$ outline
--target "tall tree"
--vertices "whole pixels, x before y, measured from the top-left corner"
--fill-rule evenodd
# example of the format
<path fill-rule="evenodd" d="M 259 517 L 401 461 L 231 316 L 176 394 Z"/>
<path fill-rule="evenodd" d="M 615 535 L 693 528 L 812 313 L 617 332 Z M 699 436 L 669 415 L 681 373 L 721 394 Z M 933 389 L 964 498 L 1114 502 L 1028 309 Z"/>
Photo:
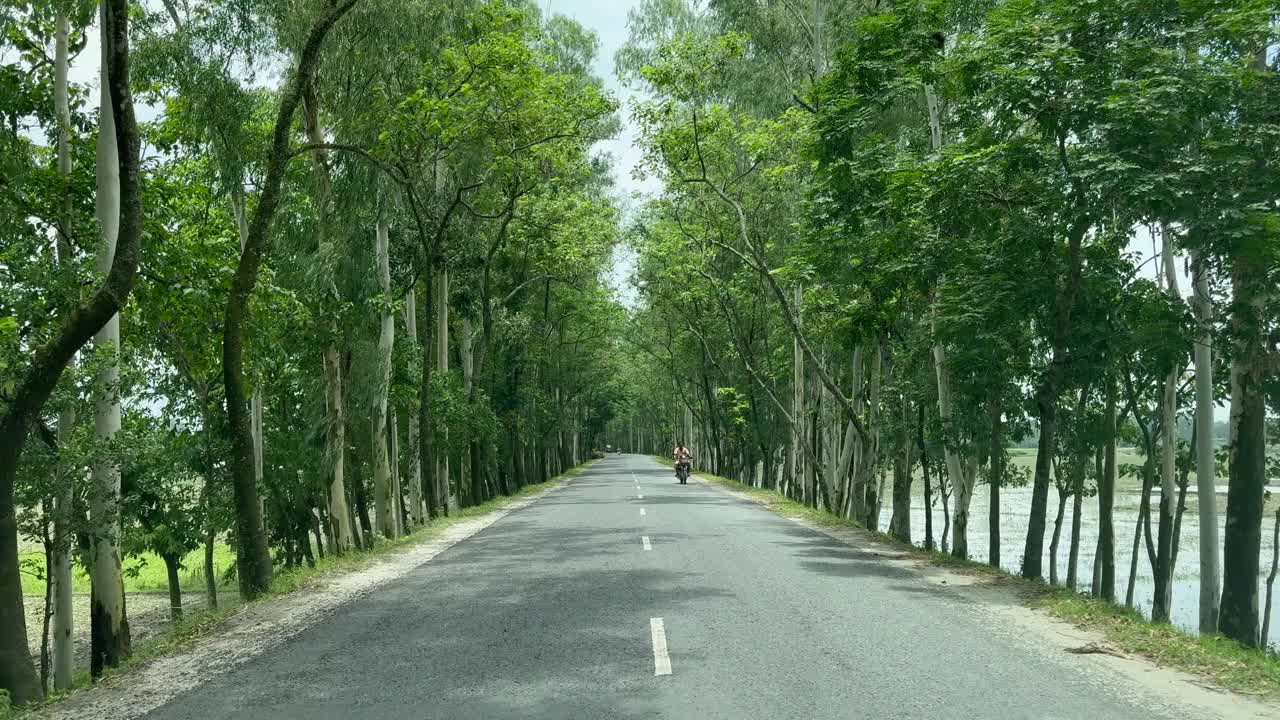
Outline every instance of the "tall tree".
<path fill-rule="evenodd" d="M 94 380 L 95 432 L 100 447 L 92 469 L 90 518 L 93 528 L 93 561 L 91 567 L 91 672 L 95 678 L 107 667 L 116 666 L 130 654 L 130 639 L 126 613 L 119 539 L 120 470 L 109 446 L 120 428 L 120 321 L 117 313 L 112 315 L 94 337 L 95 355 L 99 366 Z M 102 31 L 101 96 L 96 176 L 97 182 L 96 212 L 101 232 L 97 263 L 98 272 L 109 272 L 114 260 L 120 227 L 122 184 L 118 154 L 128 150 L 117 147 L 113 106 L 109 97 L 110 79 L 109 46 L 115 39 L 109 34 L 108 9 L 104 3 L 100 19 Z"/>
<path fill-rule="evenodd" d="M 22 704 L 39 699 L 44 694 L 29 660 L 18 561 L 17 530 L 13 491 L 22 450 L 40 411 L 72 358 L 123 306 L 133 286 L 140 248 L 142 210 L 139 177 L 140 146 L 129 86 L 129 51 L 128 8 L 125 0 L 107 0 L 104 21 L 108 40 L 106 58 L 111 113 L 114 121 L 120 184 L 120 208 L 117 240 L 113 260 L 105 277 L 90 295 L 61 320 L 57 332 L 35 350 L 19 371 L 19 379 L 6 398 L 0 422 L 0 638 L 0 688 L 9 691 L 13 703 Z"/>
<path fill-rule="evenodd" d="M 233 280 L 225 314 L 223 338 L 223 364 L 226 410 L 231 442 L 230 466 L 236 507 L 237 572 L 242 596 L 252 599 L 266 591 L 272 578 L 272 562 L 267 543 L 257 488 L 253 437 L 243 370 L 243 332 L 249 298 L 255 287 L 275 211 L 280 201 L 281 186 L 290 155 L 290 134 L 293 116 L 305 90 L 312 81 L 325 37 L 336 24 L 359 0 L 326 0 L 312 23 L 298 56 L 298 61 L 282 94 L 274 126 L 265 180 Z"/>

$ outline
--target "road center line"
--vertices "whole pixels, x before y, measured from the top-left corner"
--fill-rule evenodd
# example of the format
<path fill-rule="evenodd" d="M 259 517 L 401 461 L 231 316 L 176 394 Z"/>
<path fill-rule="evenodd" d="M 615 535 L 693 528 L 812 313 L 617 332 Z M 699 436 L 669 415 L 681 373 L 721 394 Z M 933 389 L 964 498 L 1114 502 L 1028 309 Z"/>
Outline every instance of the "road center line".
<path fill-rule="evenodd" d="M 663 618 L 651 618 L 650 625 L 654 659 L 654 676 L 672 675 L 672 670 L 668 649 Z"/>
<path fill-rule="evenodd" d="M 649 551 L 652 549 L 650 540 L 648 536 L 642 536 L 642 543 L 644 551 Z"/>

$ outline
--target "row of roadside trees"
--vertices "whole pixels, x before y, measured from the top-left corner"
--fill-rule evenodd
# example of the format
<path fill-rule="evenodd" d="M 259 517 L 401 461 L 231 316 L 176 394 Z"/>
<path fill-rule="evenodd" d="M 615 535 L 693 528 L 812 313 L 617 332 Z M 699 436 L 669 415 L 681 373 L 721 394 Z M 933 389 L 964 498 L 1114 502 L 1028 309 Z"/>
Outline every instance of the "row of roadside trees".
<path fill-rule="evenodd" d="M 95 676 L 131 653 L 122 558 L 146 552 L 165 563 L 175 615 L 181 612 L 181 574 L 189 554 L 202 547 L 205 602 L 216 607 L 224 579 L 214 570 L 217 545 L 231 544 L 239 598 L 260 597 L 280 569 L 369 548 L 448 514 L 549 478 L 583 460 L 607 417 L 621 310 L 603 283 L 617 233 L 606 159 L 592 155 L 591 145 L 614 132 L 616 105 L 590 73 L 596 38 L 570 19 L 543 16 L 534 2 L 342 0 L 130 3 L 47 0 L 0 10 L 3 93 L 0 100 L 0 395 L 0 688 L 20 705 L 73 682 L 75 567 L 92 577 L 91 668 Z M 28 627 L 22 584 L 27 572 L 48 578 L 43 627 Z M 28 634 L 44 632 L 40 662 L 30 657 Z"/>
<path fill-rule="evenodd" d="M 618 55 L 620 73 L 649 93 L 637 112 L 649 169 L 664 185 L 630 228 L 642 301 L 629 334 L 641 352 L 629 371 L 638 390 L 611 435 L 640 449 L 661 450 L 679 435 L 689 439 L 705 468 L 878 527 L 881 507 L 892 508 L 891 534 L 910 542 L 913 484 L 923 479 L 926 505 L 943 502 L 950 553 L 969 556 L 970 503 L 983 483 L 990 494 L 986 556 L 995 566 L 1011 551 L 1000 532 L 1001 488 L 1030 484 L 1029 531 L 1015 544 L 1024 577 L 1059 580 L 1057 559 L 1067 503 L 1073 516 L 1065 582 L 1132 605 L 1138 557 L 1145 554 L 1154 574 L 1153 616 L 1168 620 L 1188 482 L 1199 489 L 1200 627 L 1257 647 L 1263 640 L 1259 569 L 1265 486 L 1280 473 L 1280 174 L 1276 9 L 1273 2 L 821 0 L 781 3 L 720 0 L 711 3 L 645 2 L 632 16 L 630 42 Z M 1116 481 L 1136 477 L 1141 509 L 1135 536 L 1116 537 Z M 1080 548 L 1080 518 L 1091 495 L 1099 525 L 1097 548 Z M 1011 463 L 1009 447 L 1028 437 L 1038 444 L 1034 469 Z M 1215 408 L 1230 408 L 1230 437 L 1217 448 L 1213 431 Z M 1129 592 L 1117 587 L 1116 561 L 1131 556 Z M 1095 577 L 1076 577 L 1081 552 L 1097 556 Z M 1119 445 L 1137 445 L 1140 463 L 1118 460 Z M 1214 484 L 1226 484 L 1225 521 L 1219 516 Z M 1059 518 L 1050 534 L 1051 490 L 1057 488 Z M 928 513 L 927 546 L 938 537 Z"/>

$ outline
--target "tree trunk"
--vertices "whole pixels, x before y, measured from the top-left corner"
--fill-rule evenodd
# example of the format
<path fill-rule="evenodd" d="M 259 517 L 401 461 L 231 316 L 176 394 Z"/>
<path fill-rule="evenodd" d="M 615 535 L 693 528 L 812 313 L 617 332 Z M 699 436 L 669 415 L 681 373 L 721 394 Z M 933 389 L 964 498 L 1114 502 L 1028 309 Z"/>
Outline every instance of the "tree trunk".
<path fill-rule="evenodd" d="M 941 498 L 944 522 L 941 537 L 941 549 L 944 554 L 950 554 L 949 544 L 951 525 L 951 515 L 949 507 L 949 502 L 952 492 L 954 492 L 954 486 L 950 479 L 943 474 L 939 478 L 939 491 Z"/>
<path fill-rule="evenodd" d="M 999 569 L 1001 561 L 1001 511 L 1000 497 L 1001 485 L 1005 472 L 1005 458 L 1002 403 L 998 390 L 988 405 L 991 439 L 991 456 L 989 470 L 990 497 L 988 518 L 989 536 L 988 565 Z"/>
<path fill-rule="evenodd" d="M 120 533 L 120 470 L 108 452 L 95 458 L 91 472 L 90 518 L 93 528 L 93 562 L 91 568 L 91 673 L 98 678 L 105 667 L 115 667 L 129 655 L 130 644 L 118 542 Z M 107 272 L 113 263 L 119 228 L 120 210 L 119 159 L 109 96 L 106 23 L 102 23 L 101 106 L 97 147 L 97 173 L 96 214 L 102 233 L 97 262 L 98 272 Z M 106 355 L 94 379 L 95 435 L 99 443 L 110 443 L 121 426 L 119 367 L 120 345 L 119 314 L 114 314 L 94 337 L 95 352 Z M 109 12 L 104 4 L 101 13 Z"/>
<path fill-rule="evenodd" d="M 166 567 L 168 589 L 170 604 L 171 621 L 175 624 L 181 620 L 183 615 L 182 598 L 179 570 L 180 557 L 174 553 L 165 553 L 161 555 Z"/>
<path fill-rule="evenodd" d="M 304 89 L 310 86 L 324 38 L 335 23 L 354 5 L 356 0 L 327 0 L 308 33 L 294 73 L 281 96 L 264 180 L 245 245 L 233 276 L 225 314 L 223 338 L 223 367 L 226 407 L 231 445 L 229 463 L 236 508 L 237 564 L 241 596 L 254 600 L 268 589 L 272 574 L 272 563 L 262 519 L 262 507 L 258 501 L 253 441 L 243 375 L 243 330 L 250 297 L 256 285 L 258 270 L 265 252 L 272 219 L 280 198 L 280 191 L 288 160 L 293 117 Z"/>
<path fill-rule="evenodd" d="M 420 413 L 410 413 L 408 424 L 409 462 L 409 522 L 415 527 L 422 525 L 426 519 L 422 486 L 423 476 L 421 464 L 422 451 L 420 430 L 421 426 Z M 405 299 L 405 322 L 407 336 L 411 346 L 417 347 L 420 342 L 417 327 L 416 293 L 414 288 L 410 288 Z M 427 399 L 424 395 L 419 399 L 421 403 L 425 403 Z"/>
<path fill-rule="evenodd" d="M 18 554 L 16 511 L 13 492 L 21 453 L 32 425 L 73 357 L 124 305 L 133 287 L 140 246 L 142 213 L 138 165 L 140 146 L 129 87 L 128 5 L 122 0 L 108 0 L 103 24 L 109 81 L 110 113 L 115 122 L 115 132 L 120 182 L 119 240 L 109 272 L 87 300 L 79 304 L 59 325 L 59 331 L 46 343 L 31 350 L 26 364 L 15 373 L 20 379 L 11 390 L 0 423 L 0 688 L 9 692 L 11 700 L 16 706 L 40 699 L 43 693 L 28 651 Z"/>
<path fill-rule="evenodd" d="M 347 521 L 351 531 L 353 546 L 361 552 L 372 548 L 367 543 L 367 527 L 361 527 L 356 507 L 363 481 L 360 465 L 356 460 L 354 450 L 350 445 L 346 444 L 343 451 L 344 457 L 344 466 L 350 478 L 347 490 L 348 496 L 344 501 L 348 510 Z"/>
<path fill-rule="evenodd" d="M 869 393 L 863 455 L 859 474 L 866 478 L 863 488 L 876 486 L 869 484 L 874 480 L 875 470 L 879 462 L 880 416 L 880 394 L 883 378 L 883 349 L 878 336 L 872 345 Z M 856 518 L 867 528 L 874 530 L 878 528 L 878 517 L 874 516 L 878 512 L 879 500 L 879 491 L 875 490 L 872 497 L 867 497 L 865 493 L 859 498 L 863 506 L 863 514 Z"/>
<path fill-rule="evenodd" d="M 1070 494 L 1065 488 L 1060 487 L 1058 493 L 1059 501 L 1051 541 L 1049 553 L 1050 569 L 1050 585 L 1057 585 L 1059 581 L 1057 567 L 1057 556 L 1060 540 L 1061 530 L 1064 519 L 1066 501 Z"/>
<path fill-rule="evenodd" d="M 434 284 L 436 295 L 434 304 L 436 311 L 436 369 L 443 377 L 447 377 L 449 370 L 449 343 L 448 320 L 449 278 L 448 269 L 437 270 Z M 438 450 L 435 472 L 437 484 L 437 496 L 442 504 L 446 514 L 457 511 L 457 500 L 452 491 L 447 443 L 448 439 L 448 428 L 444 428 L 445 445 Z"/>
<path fill-rule="evenodd" d="M 1132 551 L 1130 569 L 1127 585 L 1125 606 L 1133 608 L 1134 604 L 1134 595 L 1140 555 L 1142 538 L 1144 530 L 1148 525 L 1150 506 L 1151 475 L 1144 470 L 1142 494 L 1140 499 L 1139 512 L 1136 523 Z"/>
<path fill-rule="evenodd" d="M 1256 352 L 1250 347 L 1242 347 L 1232 361 L 1231 457 L 1229 464 L 1228 496 L 1224 532 L 1224 581 L 1219 621 L 1221 633 L 1251 647 L 1259 645 L 1258 569 L 1265 484 L 1265 408 L 1262 387 L 1264 376 L 1253 362 Z M 1233 291 L 1238 302 L 1251 300 L 1253 291 L 1245 282 L 1235 280 L 1241 273 L 1236 270 L 1233 274 Z M 1234 332 L 1258 334 L 1257 327 L 1244 327 L 1246 320 L 1240 317 L 1232 317 L 1232 328 Z"/>
<path fill-rule="evenodd" d="M 374 375 L 377 383 L 371 414 L 371 435 L 370 442 L 374 467 L 374 479 L 377 531 L 389 540 L 396 537 L 396 506 L 388 448 L 388 397 L 394 340 L 394 317 L 391 309 L 389 259 L 389 229 L 384 216 L 380 211 L 375 234 L 375 264 L 383 306 L 379 339 L 375 358 L 376 368 Z"/>
<path fill-rule="evenodd" d="M 1270 571 L 1267 578 L 1265 600 L 1259 646 L 1265 649 L 1268 645 L 1274 583 L 1277 575 L 1277 570 L 1280 565 L 1280 506 L 1276 510 L 1273 528 L 1273 551 Z"/>
<path fill-rule="evenodd" d="M 46 583 L 42 616 L 41 645 L 39 668 L 39 677 L 41 692 L 47 694 L 49 689 L 49 677 L 51 668 L 50 627 L 54 609 L 53 605 L 55 587 L 51 580 L 54 563 L 54 550 L 50 527 L 50 517 L 51 501 L 45 500 L 42 505 L 41 532 L 45 557 Z"/>
<path fill-rule="evenodd" d="M 793 339 L 793 387 L 792 416 L 793 420 L 791 451 L 789 458 L 791 460 L 790 477 L 786 479 L 789 485 L 801 483 L 805 465 L 800 451 L 804 441 L 800 433 L 804 432 L 805 423 L 801 420 L 805 415 L 805 375 L 804 358 L 798 337 Z M 802 288 L 797 284 L 793 289 L 794 300 L 797 316 L 797 324 L 799 324 L 803 298 Z"/>
<path fill-rule="evenodd" d="M 57 493 L 54 506 L 53 555 L 48 581 L 53 587 L 53 687 L 58 690 L 68 689 L 73 683 L 74 644 L 72 639 L 74 627 L 72 583 L 72 533 L 75 469 L 60 461 L 55 468 Z M 70 119 L 68 81 L 69 55 L 68 44 L 69 24 L 65 9 L 59 6 L 56 18 L 55 65 L 55 107 L 58 120 L 58 170 L 64 179 L 69 179 L 72 171 L 70 148 Z M 57 249 L 59 266 L 64 275 L 71 277 L 71 198 L 69 192 L 64 198 L 59 223 Z M 65 452 L 70 442 L 76 419 L 75 406 L 69 405 L 58 412 L 58 451 Z"/>
<path fill-rule="evenodd" d="M 911 543 L 911 518 L 910 514 L 912 477 L 914 464 L 911 450 L 910 427 L 912 417 L 910 397 L 903 391 L 901 399 L 901 416 L 895 430 L 895 454 L 894 477 L 892 493 L 892 513 L 889 530 L 889 534 L 900 541 L 907 543 Z"/>
<path fill-rule="evenodd" d="M 949 481 L 956 496 L 952 529 L 952 555 L 964 559 L 968 557 L 967 546 L 967 521 L 972 489 L 958 448 L 959 438 L 954 425 L 949 370 L 946 365 L 946 351 L 939 341 L 933 345 L 932 351 L 937 380 L 939 413 L 944 432 L 944 455 Z"/>
<path fill-rule="evenodd" d="M 1219 617 L 1219 631 L 1249 647 L 1259 643 L 1258 593 L 1258 568 L 1266 475 L 1266 410 L 1263 384 L 1266 378 L 1266 339 L 1261 322 L 1268 290 L 1266 260 L 1273 238 L 1268 234 L 1257 233 L 1238 240 L 1230 256 L 1233 306 L 1230 322 L 1231 336 L 1235 345 L 1231 354 L 1231 438 L 1227 503 L 1224 533 L 1223 589 Z M 1255 56 L 1253 67 L 1258 72 L 1267 72 L 1267 52 L 1265 48 Z"/>
<path fill-rule="evenodd" d="M 353 496 L 355 507 L 355 512 L 361 526 L 359 532 L 363 539 L 362 545 L 364 550 L 371 550 L 375 543 L 375 527 L 370 517 L 367 489 L 362 473 L 357 470 L 358 462 L 353 468 Z"/>
<path fill-rule="evenodd" d="M 1102 432 L 1104 436 L 1104 465 L 1102 474 L 1098 479 L 1099 522 L 1098 541 L 1098 553 L 1100 562 L 1099 595 L 1109 602 L 1115 602 L 1115 537 L 1113 513 L 1116 476 L 1117 469 L 1116 462 L 1116 388 L 1114 376 L 1108 373 L 1106 380 L 1105 407 Z M 1136 558 L 1137 547 L 1135 543 L 1134 553 Z"/>
<path fill-rule="evenodd" d="M 920 403 L 917 409 L 918 420 L 917 425 L 917 440 L 923 475 L 924 489 L 925 549 L 931 552 L 935 547 L 933 528 L 932 501 L 933 501 L 925 433 L 926 411 L 924 403 Z"/>
<path fill-rule="evenodd" d="M 1084 465 L 1080 465 L 1076 470 L 1075 484 L 1073 492 L 1073 504 L 1071 534 L 1066 585 L 1075 593 L 1078 583 L 1078 569 L 1083 493 Z"/>
<path fill-rule="evenodd" d="M 474 372 L 475 368 L 475 358 L 473 337 L 474 329 L 470 318 L 464 317 L 461 322 L 459 341 L 459 348 L 462 367 L 464 395 L 469 403 L 474 400 L 475 384 Z M 480 455 L 480 448 L 473 438 L 467 445 L 467 461 L 471 483 L 470 488 L 471 504 L 478 505 L 485 501 L 484 476 Z"/>
<path fill-rule="evenodd" d="M 352 529 L 350 525 L 345 476 L 346 419 L 344 409 L 342 362 L 336 346 L 331 341 L 325 348 L 323 357 L 326 391 L 326 458 L 329 469 L 327 488 L 328 509 L 334 545 L 333 552 L 338 556 L 350 550 L 353 543 Z"/>
<path fill-rule="evenodd" d="M 432 415 L 433 403 L 431 388 L 433 370 L 436 360 L 436 349 L 433 336 L 435 292 L 430 273 L 424 275 L 424 301 L 421 307 L 419 319 L 424 327 L 421 348 L 421 372 L 419 393 L 420 397 L 418 416 L 420 439 L 419 470 L 423 487 L 425 510 L 425 517 L 429 519 L 441 516 L 443 503 L 438 493 L 439 488 L 436 476 L 436 458 Z"/>
<path fill-rule="evenodd" d="M 1092 223 L 1082 215 L 1068 231 L 1067 279 L 1055 294 L 1052 354 L 1036 393 L 1036 401 L 1040 430 L 1030 512 L 1021 573 L 1024 578 L 1037 579 L 1042 578 L 1043 543 L 1047 510 L 1051 463 L 1057 452 L 1057 413 L 1060 389 L 1069 361 L 1067 344 L 1071 326 L 1071 315 L 1079 288 L 1082 268 L 1082 241 Z"/>
<path fill-rule="evenodd" d="M 1201 634 L 1209 634 L 1217 631 L 1220 596 L 1219 533 L 1217 515 L 1213 417 L 1215 403 L 1213 383 L 1212 340 L 1213 307 L 1209 289 L 1208 269 L 1201 256 L 1193 251 L 1192 260 L 1195 293 L 1194 300 L 1195 310 L 1200 332 L 1194 347 L 1196 413 L 1195 420 L 1197 430 L 1196 467 L 1198 494 L 1200 577 L 1199 610 L 1199 629 Z"/>
<path fill-rule="evenodd" d="M 322 509 L 318 506 L 313 506 L 311 517 L 311 530 L 314 534 L 316 546 L 320 559 L 324 559 L 326 554 L 325 547 L 325 542 L 326 538 L 324 529 L 327 525 L 324 518 Z M 329 542 L 330 548 L 334 543 L 330 536 Z"/>
<path fill-rule="evenodd" d="M 1168 622 L 1170 618 L 1173 568 L 1171 560 L 1176 473 L 1177 387 L 1182 369 L 1176 362 L 1165 376 L 1162 389 L 1161 416 L 1161 461 L 1159 519 L 1156 566 L 1153 571 L 1155 585 L 1152 612 L 1153 622 Z M 1174 302 L 1181 303 L 1182 299 L 1178 290 L 1174 261 L 1172 232 L 1167 224 L 1161 224 L 1162 249 L 1161 253 L 1165 279 L 1165 290 Z"/>
<path fill-rule="evenodd" d="M 217 582 L 214 554 L 216 536 L 211 526 L 206 531 L 204 539 L 204 570 L 208 608 L 215 611 L 218 607 Z"/>
<path fill-rule="evenodd" d="M 408 526 L 406 515 L 405 501 L 400 473 L 400 449 L 399 420 L 398 413 L 393 405 L 388 407 L 388 460 L 390 470 L 395 531 L 397 536 L 405 534 Z"/>
<path fill-rule="evenodd" d="M 261 484 L 263 480 L 264 462 L 263 425 L 263 384 L 260 377 L 256 377 L 250 399 L 250 430 L 252 438 L 255 480 L 258 487 L 258 502 L 260 510 L 265 518 L 265 499 L 261 493 Z M 243 252 L 249 237 L 249 220 L 246 201 L 241 185 L 237 184 L 230 193 L 233 214 L 237 222 L 241 251 Z"/>

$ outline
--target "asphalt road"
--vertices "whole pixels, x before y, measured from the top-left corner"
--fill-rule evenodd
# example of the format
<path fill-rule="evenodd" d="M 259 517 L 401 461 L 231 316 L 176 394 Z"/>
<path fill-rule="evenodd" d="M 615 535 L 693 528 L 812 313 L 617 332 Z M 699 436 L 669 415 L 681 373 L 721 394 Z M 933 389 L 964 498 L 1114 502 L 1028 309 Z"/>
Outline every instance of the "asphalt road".
<path fill-rule="evenodd" d="M 298 718 L 308 720 L 363 718 L 687 718 L 691 719 L 938 718 L 1086 718 L 1093 720 L 1155 717 L 1149 703 L 1055 659 L 1014 634 L 996 632 L 976 619 L 973 605 L 872 557 L 703 484 L 678 485 L 669 470 L 642 456 L 612 456 L 567 486 L 506 517 L 372 596 L 351 603 L 321 623 L 153 712 L 151 718 Z"/>

